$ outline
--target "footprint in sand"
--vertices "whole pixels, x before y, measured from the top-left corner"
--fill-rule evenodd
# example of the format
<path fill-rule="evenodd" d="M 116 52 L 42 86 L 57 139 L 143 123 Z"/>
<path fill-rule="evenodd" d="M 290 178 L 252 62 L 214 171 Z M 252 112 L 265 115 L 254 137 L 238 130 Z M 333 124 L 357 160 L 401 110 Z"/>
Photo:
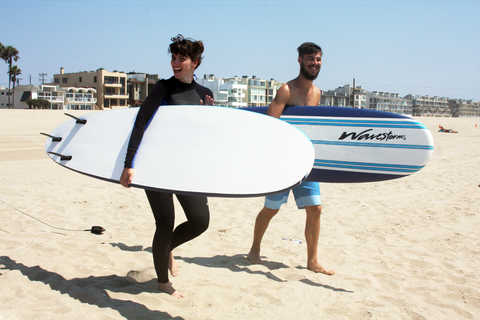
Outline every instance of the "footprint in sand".
<path fill-rule="evenodd" d="M 139 270 L 141 271 L 136 270 L 132 270 L 128 272 L 126 276 L 128 280 L 132 281 L 133 282 L 147 282 L 155 278 L 155 276 L 151 269 L 147 269 L 143 270 Z"/>

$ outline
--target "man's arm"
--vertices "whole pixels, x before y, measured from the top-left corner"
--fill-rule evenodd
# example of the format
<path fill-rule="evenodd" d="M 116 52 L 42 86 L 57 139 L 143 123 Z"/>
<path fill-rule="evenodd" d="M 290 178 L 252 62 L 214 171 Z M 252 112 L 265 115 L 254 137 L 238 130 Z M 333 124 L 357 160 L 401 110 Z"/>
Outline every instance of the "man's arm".
<path fill-rule="evenodd" d="M 279 118 L 280 118 L 281 114 L 282 114 L 286 104 L 287 104 L 290 97 L 290 90 L 288 85 L 284 83 L 281 87 L 277 92 L 275 97 L 268 109 L 267 114 L 274 117 Z"/>

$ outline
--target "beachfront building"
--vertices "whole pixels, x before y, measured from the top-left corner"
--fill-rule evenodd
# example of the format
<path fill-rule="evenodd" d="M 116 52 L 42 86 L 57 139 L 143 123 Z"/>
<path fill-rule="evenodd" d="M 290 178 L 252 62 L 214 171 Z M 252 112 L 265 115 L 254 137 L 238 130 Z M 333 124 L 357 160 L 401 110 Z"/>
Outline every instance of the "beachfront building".
<path fill-rule="evenodd" d="M 63 88 L 59 86 L 49 85 L 41 85 L 37 93 L 38 99 L 45 100 L 50 103 L 50 109 L 75 110 L 94 110 L 97 101 L 96 98 L 96 90 L 92 88 L 85 88 L 69 87 Z"/>
<path fill-rule="evenodd" d="M 368 93 L 364 88 L 363 90 L 361 86 L 357 87 L 354 86 L 352 89 L 352 92 L 350 100 L 351 103 L 354 108 L 359 108 L 363 109 L 364 108 L 368 108 Z"/>
<path fill-rule="evenodd" d="M 119 72 L 115 71 L 111 72 L 107 71 L 102 68 L 98 69 L 95 71 L 87 71 L 72 73 L 65 73 L 63 67 L 62 67 L 59 74 L 55 74 L 53 85 L 57 85 L 61 87 L 78 87 L 93 88 L 96 90 L 97 98 L 96 108 L 101 109 L 108 108 L 113 109 L 115 108 L 128 107 L 127 79 L 127 74 L 123 72 Z"/>
<path fill-rule="evenodd" d="M 19 85 L 14 88 L 16 90 L 10 89 L 10 108 L 17 109 L 28 109 L 27 103 L 28 99 L 37 99 L 37 95 L 38 87 L 31 85 Z M 8 95 L 9 93 L 8 88 L 0 88 L 0 109 L 9 108 L 8 103 Z"/>
<path fill-rule="evenodd" d="M 64 110 L 94 110 L 97 103 L 96 93 L 96 89 L 92 88 L 86 88 L 69 87 L 61 89 L 65 90 Z"/>
<path fill-rule="evenodd" d="M 321 96 L 320 105 L 325 106 L 347 107 L 351 105 L 350 101 L 351 93 L 351 87 L 348 85 L 344 85 L 346 86 L 335 88 L 337 89 L 323 91 Z"/>
<path fill-rule="evenodd" d="M 69 87 L 63 88 L 59 86 L 49 85 L 41 85 L 37 93 L 37 99 L 48 101 L 50 105 L 49 109 L 72 110 L 94 110 L 97 101 L 96 98 L 96 90 L 92 88 L 85 88 Z"/>
<path fill-rule="evenodd" d="M 432 116 L 436 117 L 447 116 L 451 116 L 451 114 L 447 98 L 434 96 L 435 97 L 426 96 L 412 95 L 408 95 L 404 97 L 412 101 L 412 116 Z"/>
<path fill-rule="evenodd" d="M 267 80 L 258 78 L 255 76 L 250 77 L 245 75 L 241 77 L 236 76 L 229 78 L 218 78 L 211 74 L 205 74 L 202 78 L 198 80 L 198 83 L 208 88 L 213 92 L 216 105 L 235 107 L 260 106 L 265 106 L 271 103 L 282 84 L 274 79 Z"/>
<path fill-rule="evenodd" d="M 413 111 L 412 100 L 400 97 L 398 93 L 394 93 L 373 91 L 368 93 L 369 108 L 374 110 L 404 114 L 411 115 Z"/>
<path fill-rule="evenodd" d="M 368 108 L 368 92 L 360 86 L 355 86 L 355 79 L 353 82 L 353 87 L 347 84 L 341 87 L 337 87 L 335 90 L 330 90 L 323 92 L 321 98 L 320 105 L 331 106 L 362 108 Z"/>
<path fill-rule="evenodd" d="M 480 102 L 473 102 L 472 100 L 454 99 L 448 99 L 448 103 L 451 114 L 451 116 L 456 117 L 480 117 Z"/>
<path fill-rule="evenodd" d="M 8 108 L 8 89 L 2 86 L 0 86 L 0 109 L 4 108 Z"/>
<path fill-rule="evenodd" d="M 13 106 L 16 109 L 28 109 L 32 107 L 28 104 L 32 100 L 42 100 L 46 101 L 45 106 L 46 109 L 61 110 L 91 110 L 95 109 L 96 102 L 96 90 L 92 88 L 84 88 L 70 87 L 64 88 L 54 85 L 42 85 L 38 86 L 28 85 L 24 85 L 15 87 L 15 93 L 12 100 Z M 3 101 L 3 96 L 0 91 L 0 107 L 7 104 L 7 100 Z"/>
<path fill-rule="evenodd" d="M 247 102 L 249 106 L 265 106 L 267 102 L 267 91 L 266 80 L 259 79 L 255 76 L 247 77 L 247 82 L 248 86 L 247 93 Z"/>
<path fill-rule="evenodd" d="M 271 80 L 266 80 L 266 99 L 267 105 L 271 105 L 270 104 L 276 96 L 277 92 L 283 84 L 282 82 L 279 82 L 273 79 L 269 79 Z"/>
<path fill-rule="evenodd" d="M 42 85 L 37 92 L 37 99 L 42 100 L 48 101 L 49 105 L 49 109 L 57 110 L 61 110 L 65 109 L 66 89 L 55 85 Z"/>
<path fill-rule="evenodd" d="M 7 88 L 3 87 L 0 87 L 0 109 L 5 109 L 9 107 L 8 104 L 8 97 L 9 93 Z"/>
<path fill-rule="evenodd" d="M 154 74 L 132 72 L 127 73 L 127 90 L 129 98 L 127 103 L 132 106 L 137 106 L 143 103 L 146 98 L 153 89 L 155 85 L 158 80 L 158 75 Z"/>
<path fill-rule="evenodd" d="M 248 107 L 248 84 L 244 80 L 244 78 L 234 77 L 235 78 L 224 79 L 224 82 L 220 88 L 222 90 L 227 93 L 227 101 L 226 106 L 235 107 Z"/>
<path fill-rule="evenodd" d="M 215 105 L 220 106 L 224 106 L 228 105 L 228 97 L 229 93 L 228 88 L 224 87 L 224 82 L 225 82 L 223 78 L 218 78 L 213 74 L 203 74 L 205 75 L 201 78 L 196 81 L 201 85 L 208 88 L 212 91 Z"/>

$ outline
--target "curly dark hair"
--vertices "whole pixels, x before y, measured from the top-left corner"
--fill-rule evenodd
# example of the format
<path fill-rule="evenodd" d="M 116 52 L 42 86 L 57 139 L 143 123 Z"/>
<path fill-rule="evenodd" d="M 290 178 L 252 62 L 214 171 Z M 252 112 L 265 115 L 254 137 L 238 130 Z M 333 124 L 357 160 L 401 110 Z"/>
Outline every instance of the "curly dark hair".
<path fill-rule="evenodd" d="M 181 33 L 176 36 L 171 38 L 172 43 L 169 46 L 169 53 L 174 54 L 179 54 L 190 57 L 194 61 L 198 61 L 197 68 L 201 64 L 202 58 L 202 54 L 204 50 L 204 46 L 202 41 L 197 41 L 193 39 L 189 38 L 185 38 Z"/>
<path fill-rule="evenodd" d="M 297 49 L 299 56 L 301 57 L 304 55 L 309 54 L 313 54 L 318 52 L 322 55 L 323 55 L 323 51 L 322 51 L 321 47 L 316 44 L 312 42 L 304 42 L 306 43 L 302 43 Z"/>

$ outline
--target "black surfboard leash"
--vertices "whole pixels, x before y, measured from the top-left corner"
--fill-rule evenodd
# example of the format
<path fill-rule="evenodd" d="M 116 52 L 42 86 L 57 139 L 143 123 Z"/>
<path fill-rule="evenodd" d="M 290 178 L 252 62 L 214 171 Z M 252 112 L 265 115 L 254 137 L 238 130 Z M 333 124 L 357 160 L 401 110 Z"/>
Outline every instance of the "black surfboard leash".
<path fill-rule="evenodd" d="M 83 231 L 89 231 L 94 234 L 101 235 L 107 229 L 105 229 L 101 226 L 93 226 L 89 229 L 72 229 L 60 227 L 55 226 L 47 223 L 38 218 L 31 215 L 20 209 L 19 209 L 12 205 L 2 199 L 0 199 L 0 201 L 9 207 L 14 209 L 16 212 L 26 216 L 34 220 L 51 228 L 64 231 L 76 231 L 74 232 Z"/>

